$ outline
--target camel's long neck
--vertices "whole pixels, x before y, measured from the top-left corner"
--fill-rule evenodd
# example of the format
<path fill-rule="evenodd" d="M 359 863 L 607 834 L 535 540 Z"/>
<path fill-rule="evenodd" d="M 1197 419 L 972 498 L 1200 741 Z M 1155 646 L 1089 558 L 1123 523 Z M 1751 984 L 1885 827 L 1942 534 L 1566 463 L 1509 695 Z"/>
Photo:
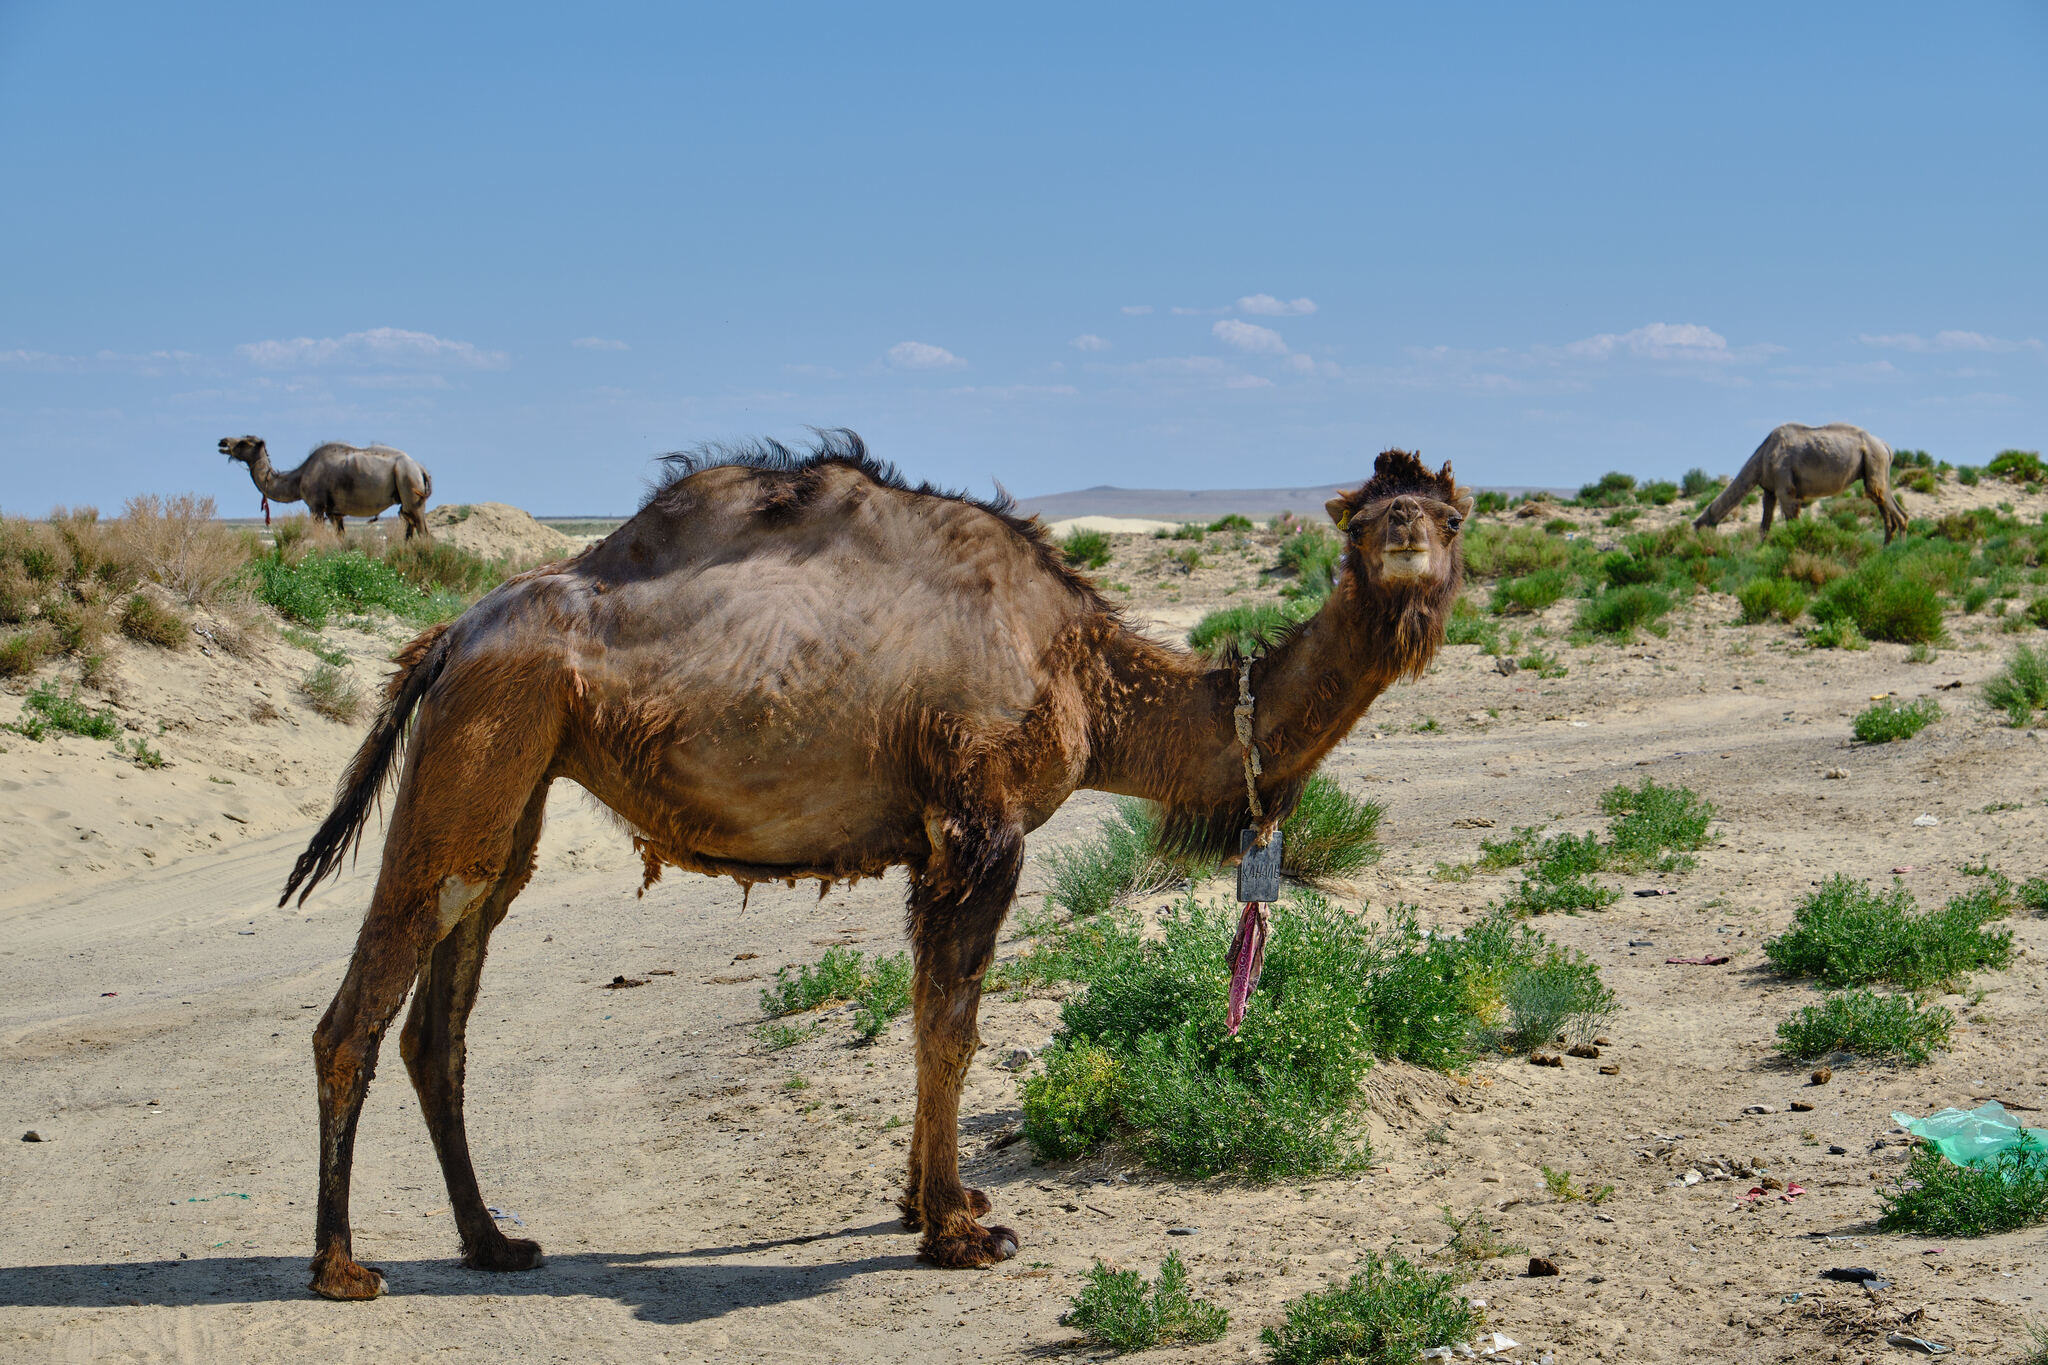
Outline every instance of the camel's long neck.
<path fill-rule="evenodd" d="M 1238 667 L 1209 668 L 1127 632 L 1115 643 L 1108 661 L 1110 700 L 1099 717 L 1090 787 L 1153 799 L 1168 809 L 1168 825 L 1186 842 L 1212 847 L 1234 836 L 1250 817 L 1234 714 L 1240 696 Z M 1348 571 L 1319 614 L 1252 666 L 1253 728 L 1263 771 L 1258 783 L 1263 809 L 1285 813 L 1314 769 L 1394 680 L 1426 665 L 1441 641 L 1441 604 L 1416 596 L 1389 598 L 1360 592 Z"/>
<path fill-rule="evenodd" d="M 282 502 L 296 501 L 300 499 L 300 471 L 296 469 L 282 473 L 274 470 L 266 451 L 258 453 L 249 466 L 252 479 L 259 490 L 266 498 Z"/>

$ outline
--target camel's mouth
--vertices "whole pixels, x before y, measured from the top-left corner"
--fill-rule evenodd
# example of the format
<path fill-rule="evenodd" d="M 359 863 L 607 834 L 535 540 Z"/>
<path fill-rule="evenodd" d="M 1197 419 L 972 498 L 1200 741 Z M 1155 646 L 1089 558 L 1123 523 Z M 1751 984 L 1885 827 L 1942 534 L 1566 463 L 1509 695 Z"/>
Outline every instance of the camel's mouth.
<path fill-rule="evenodd" d="M 1430 573 L 1430 553 L 1427 547 L 1411 547 L 1400 549 L 1389 549 L 1382 553 L 1382 569 L 1384 577 L 1396 580 L 1408 580 L 1426 578 Z"/>

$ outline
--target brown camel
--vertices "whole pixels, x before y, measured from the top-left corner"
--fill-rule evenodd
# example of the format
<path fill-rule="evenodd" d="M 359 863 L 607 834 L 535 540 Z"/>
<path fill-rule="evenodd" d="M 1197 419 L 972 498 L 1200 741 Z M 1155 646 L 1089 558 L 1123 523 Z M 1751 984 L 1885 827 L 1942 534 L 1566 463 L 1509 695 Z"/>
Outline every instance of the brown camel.
<path fill-rule="evenodd" d="M 374 518 L 396 503 L 406 528 L 406 538 L 428 535 L 423 510 L 432 489 L 431 475 L 405 452 L 380 445 L 359 448 L 333 441 L 315 448 L 298 468 L 280 473 L 272 467 L 264 440 L 253 436 L 221 439 L 218 449 L 230 459 L 245 464 L 265 501 L 266 521 L 269 501 L 304 501 L 314 519 L 330 521 L 338 535 L 345 530 L 345 516 Z"/>
<path fill-rule="evenodd" d="M 1815 428 L 1789 422 L 1773 430 L 1735 478 L 1693 522 L 1694 528 L 1714 527 L 1740 504 L 1754 486 L 1763 486 L 1761 531 L 1768 535 L 1777 506 L 1782 503 L 1786 520 L 1796 520 L 1804 503 L 1842 492 L 1860 478 L 1866 495 L 1879 509 L 1887 542 L 1908 528 L 1908 520 L 1887 486 L 1893 451 L 1882 441 L 1860 428 L 1841 422 Z"/>
<path fill-rule="evenodd" d="M 383 1032 L 417 982 L 400 1045 L 442 1166 L 468 1266 L 511 1271 L 540 1264 L 538 1245 L 500 1233 L 479 1194 L 463 1126 L 464 1036 L 490 934 L 530 876 L 550 782 L 574 780 L 630 825 L 650 883 L 668 866 L 753 882 L 857 879 L 908 866 L 918 1084 L 902 1214 L 932 1264 L 977 1267 L 1015 1254 L 1017 1233 L 977 1222 L 991 1203 L 959 1180 L 956 1123 L 962 1079 L 975 1049 L 981 984 L 1020 875 L 1026 836 L 1081 787 L 1157 800 L 1176 842 L 1233 857 L 1249 819 L 1244 757 L 1233 726 L 1241 673 L 1138 636 L 1030 521 L 997 504 L 906 485 L 847 431 L 800 456 L 779 445 L 671 457 L 673 475 L 624 526 L 574 559 L 522 574 L 402 650 L 381 712 L 343 779 L 335 807 L 294 869 L 284 895 L 314 886 L 347 856 L 411 728 L 377 883 L 347 975 L 313 1037 L 320 1112 L 320 1185 L 312 1289 L 339 1300 L 378 1295 L 384 1278 L 352 1259 L 348 1199 L 354 1133 Z M 1458 530 L 1472 503 L 1447 464 L 1434 475 L 1407 452 L 1385 452 L 1369 482 L 1327 504 L 1345 537 L 1344 571 L 1322 610 L 1250 665 L 1259 801 L 1268 827 L 1288 815 L 1308 777 L 1383 690 L 1432 659 L 1463 576 Z"/>

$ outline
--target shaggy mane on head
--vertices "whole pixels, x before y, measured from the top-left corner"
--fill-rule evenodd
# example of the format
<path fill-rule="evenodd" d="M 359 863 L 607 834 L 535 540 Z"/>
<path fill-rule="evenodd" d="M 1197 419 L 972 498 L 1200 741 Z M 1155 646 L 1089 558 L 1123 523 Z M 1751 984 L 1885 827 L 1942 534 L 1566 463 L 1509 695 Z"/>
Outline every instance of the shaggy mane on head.
<path fill-rule="evenodd" d="M 1369 503 L 1404 494 L 1427 496 L 1443 502 L 1454 502 L 1459 492 L 1450 461 L 1446 461 L 1438 472 L 1432 474 L 1416 453 L 1391 448 L 1377 456 L 1374 474 L 1370 480 L 1346 499 L 1354 511 Z"/>

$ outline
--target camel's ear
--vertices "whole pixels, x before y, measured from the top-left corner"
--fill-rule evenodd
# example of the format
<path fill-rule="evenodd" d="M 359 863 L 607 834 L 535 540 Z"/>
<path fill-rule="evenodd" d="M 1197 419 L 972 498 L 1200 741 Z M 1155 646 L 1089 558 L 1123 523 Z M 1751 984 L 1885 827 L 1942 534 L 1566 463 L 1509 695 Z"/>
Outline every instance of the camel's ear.
<path fill-rule="evenodd" d="M 1327 501 L 1325 505 L 1327 514 L 1340 530 L 1346 528 L 1353 511 L 1350 496 L 1340 495 Z"/>
<path fill-rule="evenodd" d="M 1469 519 L 1473 514 L 1475 503 L 1474 497 L 1470 489 L 1461 487 L 1456 491 L 1452 504 L 1460 516 Z"/>

